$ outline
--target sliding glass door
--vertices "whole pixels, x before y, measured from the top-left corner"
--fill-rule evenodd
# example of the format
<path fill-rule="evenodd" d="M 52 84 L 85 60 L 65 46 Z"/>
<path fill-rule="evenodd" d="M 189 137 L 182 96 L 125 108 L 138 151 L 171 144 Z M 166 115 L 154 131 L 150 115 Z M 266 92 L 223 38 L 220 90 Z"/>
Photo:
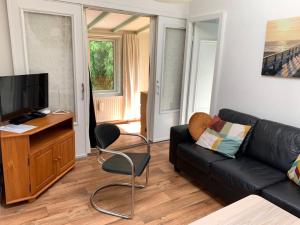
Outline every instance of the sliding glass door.
<path fill-rule="evenodd" d="M 86 107 L 85 82 L 84 78 L 85 70 L 84 62 L 85 58 L 83 37 L 82 33 L 83 29 L 82 22 L 82 7 L 78 5 L 60 2 L 42 0 L 38 1 L 30 0 L 11 0 L 7 2 L 11 37 L 14 68 L 15 74 L 38 73 L 49 73 L 49 107 L 51 111 L 62 110 L 74 112 L 75 118 L 74 126 L 76 134 L 76 156 L 85 155 L 88 148 L 86 132 Z"/>
<path fill-rule="evenodd" d="M 186 29 L 186 20 L 158 16 L 156 26 L 157 33 L 156 34 L 156 48 L 155 60 L 156 64 L 152 74 L 155 79 L 152 82 L 154 83 L 151 96 L 154 99 L 153 106 L 152 128 L 152 132 L 150 134 L 151 141 L 161 141 L 169 139 L 170 127 L 174 126 L 179 124 L 179 120 L 181 108 L 181 102 L 182 84 L 184 60 Z"/>

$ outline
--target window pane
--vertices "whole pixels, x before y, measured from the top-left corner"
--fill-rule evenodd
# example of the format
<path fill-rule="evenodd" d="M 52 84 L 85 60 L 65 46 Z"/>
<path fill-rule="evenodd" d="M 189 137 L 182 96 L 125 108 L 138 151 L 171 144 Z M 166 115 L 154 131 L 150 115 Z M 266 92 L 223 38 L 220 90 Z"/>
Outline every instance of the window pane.
<path fill-rule="evenodd" d="M 89 41 L 90 55 L 90 66 L 91 78 L 93 90 L 104 91 L 114 91 L 115 87 L 114 66 L 114 41 L 102 41 L 91 40 Z"/>
<path fill-rule="evenodd" d="M 59 109 L 64 110 L 75 111 L 74 86 L 73 54 L 72 39 L 72 18 L 69 16 L 51 15 L 29 12 L 24 12 L 25 33 L 27 49 L 27 55 L 29 70 L 30 73 L 39 73 L 44 72 L 49 73 L 49 108 L 54 111 Z"/>
<path fill-rule="evenodd" d="M 160 105 L 160 110 L 161 112 L 165 111 L 176 110 L 180 109 L 181 91 L 183 68 L 185 40 L 185 29 L 166 28 L 165 42 L 164 55 L 164 62 L 162 86 L 162 93 Z"/>

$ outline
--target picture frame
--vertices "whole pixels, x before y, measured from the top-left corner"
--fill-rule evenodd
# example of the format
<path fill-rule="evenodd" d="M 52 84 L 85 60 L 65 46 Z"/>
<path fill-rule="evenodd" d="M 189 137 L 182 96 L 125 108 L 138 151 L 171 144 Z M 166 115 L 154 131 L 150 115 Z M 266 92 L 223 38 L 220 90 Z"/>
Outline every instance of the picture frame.
<path fill-rule="evenodd" d="M 300 17 L 291 17 L 293 18 L 288 18 L 269 21 L 267 22 L 267 26 L 265 43 L 263 60 L 262 69 L 262 76 L 268 76 L 288 78 L 300 78 Z"/>

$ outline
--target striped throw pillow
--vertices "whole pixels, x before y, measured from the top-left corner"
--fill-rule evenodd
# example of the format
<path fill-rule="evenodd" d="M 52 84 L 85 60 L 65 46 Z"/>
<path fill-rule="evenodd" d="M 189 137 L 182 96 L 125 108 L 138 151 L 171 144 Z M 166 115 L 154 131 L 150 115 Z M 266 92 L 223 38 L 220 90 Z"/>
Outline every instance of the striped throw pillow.
<path fill-rule="evenodd" d="M 251 126 L 232 123 L 221 120 L 219 117 L 215 117 L 213 120 L 211 125 L 204 132 L 196 143 L 197 144 L 205 148 L 213 150 L 232 158 L 235 158 L 235 155 L 247 134 L 251 128 Z"/>
<path fill-rule="evenodd" d="M 300 155 L 298 155 L 297 159 L 295 161 L 292 165 L 292 166 L 288 172 L 287 174 L 290 180 L 291 180 L 299 186 L 300 186 Z"/>

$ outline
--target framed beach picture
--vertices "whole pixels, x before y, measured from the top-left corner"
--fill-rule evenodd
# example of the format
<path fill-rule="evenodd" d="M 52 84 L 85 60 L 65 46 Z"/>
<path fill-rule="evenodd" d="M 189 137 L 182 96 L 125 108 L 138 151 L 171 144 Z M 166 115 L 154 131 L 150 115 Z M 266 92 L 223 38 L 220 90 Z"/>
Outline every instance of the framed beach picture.
<path fill-rule="evenodd" d="M 262 76 L 269 76 L 291 78 L 300 78 L 300 16 L 291 18 L 268 21 L 267 26 L 265 45 L 262 69 Z"/>

